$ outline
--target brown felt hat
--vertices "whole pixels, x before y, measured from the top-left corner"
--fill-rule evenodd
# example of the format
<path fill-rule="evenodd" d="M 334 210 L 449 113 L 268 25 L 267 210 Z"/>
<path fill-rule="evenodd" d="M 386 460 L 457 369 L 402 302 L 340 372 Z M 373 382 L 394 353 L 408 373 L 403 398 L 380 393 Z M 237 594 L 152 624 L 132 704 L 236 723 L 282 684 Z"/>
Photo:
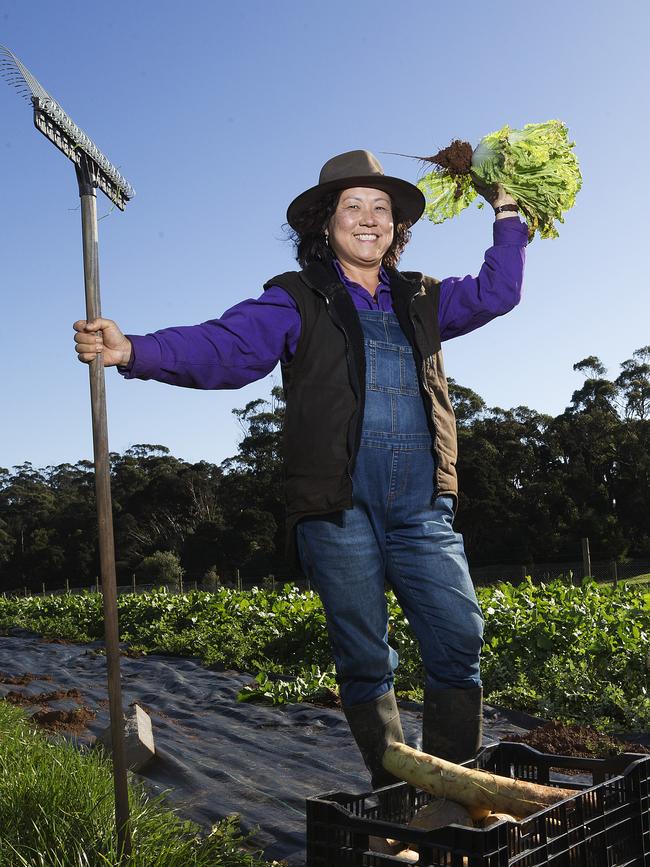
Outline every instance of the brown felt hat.
<path fill-rule="evenodd" d="M 354 187 L 367 187 L 379 189 L 389 194 L 394 204 L 412 225 L 418 220 L 424 211 L 425 199 L 421 191 L 414 185 L 404 180 L 384 175 L 383 168 L 377 159 L 371 152 L 364 150 L 356 150 L 333 157 L 324 164 L 321 170 L 318 184 L 302 193 L 293 200 L 287 209 L 287 221 L 292 228 L 296 228 L 295 222 L 307 208 L 313 205 L 326 194 Z"/>

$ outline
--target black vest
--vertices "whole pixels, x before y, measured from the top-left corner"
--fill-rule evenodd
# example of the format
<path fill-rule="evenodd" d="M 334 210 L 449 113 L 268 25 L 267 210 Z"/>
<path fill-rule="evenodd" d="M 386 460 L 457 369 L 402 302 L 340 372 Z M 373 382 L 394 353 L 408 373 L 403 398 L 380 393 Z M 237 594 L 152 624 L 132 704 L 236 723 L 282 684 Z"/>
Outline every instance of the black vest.
<path fill-rule="evenodd" d="M 288 538 L 291 543 L 296 522 L 305 516 L 331 513 L 352 507 L 352 476 L 361 436 L 365 398 L 365 357 L 363 333 L 354 303 L 332 264 L 315 262 L 300 272 L 287 272 L 268 281 L 264 287 L 280 286 L 294 299 L 301 317 L 301 334 L 292 362 L 282 365 L 286 410 L 284 434 L 284 464 Z M 415 272 L 402 272 L 388 268 L 393 306 L 401 327 L 413 349 L 424 401 L 427 407 L 438 468 L 433 486 L 437 493 L 457 495 L 455 423 L 442 366 L 438 315 L 440 282 Z"/>

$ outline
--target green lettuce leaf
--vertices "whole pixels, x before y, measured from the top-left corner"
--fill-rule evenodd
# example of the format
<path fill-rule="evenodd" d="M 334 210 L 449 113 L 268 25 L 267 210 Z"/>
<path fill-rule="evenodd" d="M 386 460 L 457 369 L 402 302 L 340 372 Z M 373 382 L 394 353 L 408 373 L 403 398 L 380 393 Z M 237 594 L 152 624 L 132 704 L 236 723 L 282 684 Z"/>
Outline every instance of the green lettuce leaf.
<path fill-rule="evenodd" d="M 441 223 L 445 220 L 457 215 L 470 204 L 478 195 L 473 185 L 470 175 L 459 176 L 455 178 L 441 171 L 434 170 L 419 181 L 417 185 L 424 194 L 426 199 L 424 215 L 435 223 Z"/>

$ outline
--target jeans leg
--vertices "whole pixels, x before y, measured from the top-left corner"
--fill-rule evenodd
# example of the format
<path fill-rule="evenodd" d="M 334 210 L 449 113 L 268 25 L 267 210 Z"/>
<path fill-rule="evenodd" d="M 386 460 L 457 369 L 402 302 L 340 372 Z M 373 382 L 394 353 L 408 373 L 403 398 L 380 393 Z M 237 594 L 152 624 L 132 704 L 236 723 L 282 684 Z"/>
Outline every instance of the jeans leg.
<path fill-rule="evenodd" d="M 457 688 L 466 689 L 481 686 L 479 660 L 482 643 L 483 619 L 470 576 L 461 536 L 453 530 L 453 497 L 437 497 L 430 505 L 423 497 L 421 484 L 417 484 L 430 457 L 416 452 L 405 452 L 401 477 L 412 493 L 401 497 L 391 515 L 387 537 L 387 575 L 405 615 L 419 642 L 426 674 L 426 688 L 431 689 Z"/>
<path fill-rule="evenodd" d="M 354 478 L 354 507 L 326 518 L 305 518 L 296 528 L 298 548 L 304 570 L 320 595 L 324 607 L 343 705 L 348 707 L 373 701 L 392 689 L 398 654 L 388 643 L 388 615 L 385 591 L 385 509 L 388 496 L 392 449 L 362 445 L 358 455 Z"/>
<path fill-rule="evenodd" d="M 391 690 L 398 658 L 396 653 L 388 644 L 388 618 L 384 584 L 384 554 L 362 509 L 356 507 L 330 519 L 305 519 L 297 525 L 297 542 L 303 568 L 318 592 L 324 607 L 343 705 L 347 707 L 372 701 Z"/>

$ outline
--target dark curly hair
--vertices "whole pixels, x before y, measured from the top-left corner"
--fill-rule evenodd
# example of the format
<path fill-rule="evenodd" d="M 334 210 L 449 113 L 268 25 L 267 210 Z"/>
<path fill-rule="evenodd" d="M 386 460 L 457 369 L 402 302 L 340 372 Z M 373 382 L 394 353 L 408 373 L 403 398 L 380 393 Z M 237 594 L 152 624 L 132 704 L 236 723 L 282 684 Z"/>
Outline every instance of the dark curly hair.
<path fill-rule="evenodd" d="M 342 191 L 328 194 L 315 204 L 309 207 L 295 220 L 296 226 L 290 229 L 290 239 L 294 244 L 298 263 L 303 268 L 316 261 L 326 262 L 332 258 L 332 253 L 326 239 L 325 229 L 335 211 Z M 384 267 L 396 268 L 402 253 L 411 236 L 411 225 L 404 217 L 398 208 L 393 205 L 392 212 L 394 231 L 393 241 L 381 260 Z"/>

